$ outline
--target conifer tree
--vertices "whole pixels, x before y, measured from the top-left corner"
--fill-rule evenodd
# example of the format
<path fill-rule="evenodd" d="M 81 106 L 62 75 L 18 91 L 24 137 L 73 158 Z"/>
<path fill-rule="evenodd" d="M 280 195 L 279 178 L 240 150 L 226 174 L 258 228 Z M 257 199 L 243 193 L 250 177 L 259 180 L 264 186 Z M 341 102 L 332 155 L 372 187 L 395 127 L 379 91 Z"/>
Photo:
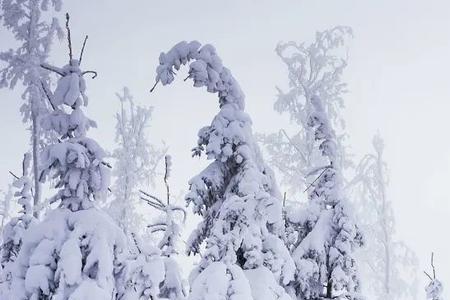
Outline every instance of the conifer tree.
<path fill-rule="evenodd" d="M 105 153 L 98 143 L 87 136 L 87 131 L 96 123 L 85 116 L 82 107 L 87 105 L 86 87 L 83 75 L 94 72 L 80 69 L 85 42 L 78 60 L 73 57 L 69 26 L 69 17 L 67 13 L 67 22 L 69 49 L 69 63 L 61 68 L 49 66 L 50 69 L 60 75 L 55 92 L 47 94 L 53 110 L 45 116 L 43 126 L 46 130 L 50 130 L 59 135 L 58 141 L 46 146 L 41 154 L 42 170 L 39 179 L 43 181 L 50 177 L 56 181 L 55 187 L 56 191 L 50 202 L 58 207 L 48 213 L 43 221 L 31 227 L 25 232 L 22 245 L 14 267 L 10 299 L 18 300 L 27 299 L 56 299 L 60 300 L 103 299 L 115 299 L 117 292 L 116 284 L 121 270 L 122 255 L 126 249 L 125 238 L 122 231 L 107 214 L 96 207 L 96 202 L 106 195 L 109 182 L 109 165 L 104 161 Z"/>
<path fill-rule="evenodd" d="M 26 152 L 22 164 L 22 174 L 20 177 L 11 172 L 10 172 L 14 179 L 13 185 L 16 190 L 13 197 L 17 198 L 17 202 L 22 208 L 18 216 L 9 220 L 2 229 L 1 252 L 1 277 L 0 289 L 2 293 L 9 294 L 11 287 L 11 281 L 14 268 L 14 264 L 17 259 L 18 254 L 22 246 L 25 233 L 37 220 L 33 215 L 32 182 L 30 176 L 30 167 L 31 155 Z"/>
<path fill-rule="evenodd" d="M 160 55 L 160 64 L 157 69 L 156 85 L 160 81 L 164 86 L 173 82 L 175 71 L 189 62 L 189 78 L 193 80 L 195 87 L 206 87 L 207 91 L 218 94 L 220 110 L 209 125 L 199 130 L 197 146 L 193 150 L 193 156 L 200 156 L 203 152 L 213 162 L 197 176 L 190 180 L 190 190 L 185 199 L 203 219 L 188 241 L 188 253 L 203 253 L 200 263 L 190 276 L 191 292 L 189 299 L 194 300 L 219 299 L 290 299 L 283 288 L 293 280 L 294 266 L 288 251 L 283 243 L 284 227 L 281 210 L 281 196 L 276 185 L 272 171 L 267 167 L 262 158 L 251 128 L 251 119 L 244 111 L 244 96 L 239 85 L 228 69 L 224 67 L 213 46 L 209 45 L 201 46 L 197 41 L 188 43 L 180 42 L 169 51 Z M 205 250 L 200 250 L 203 243 Z"/>
<path fill-rule="evenodd" d="M 178 253 L 178 243 L 181 233 L 181 226 L 185 223 L 186 217 L 186 211 L 181 207 L 176 205 L 170 193 L 168 181 L 171 170 L 171 159 L 169 155 L 165 155 L 165 165 L 164 182 L 166 190 L 166 195 L 165 200 L 147 192 L 141 191 L 141 199 L 151 207 L 162 214 L 153 222 L 148 227 L 152 241 L 155 233 L 163 234 L 158 243 L 157 248 L 151 246 L 148 242 L 145 245 L 142 240 L 137 237 L 135 240 L 138 253 L 130 258 L 126 264 L 127 282 L 124 292 L 124 299 L 139 299 L 144 296 L 154 299 L 158 299 L 181 300 L 185 299 L 187 294 L 184 288 L 179 265 L 176 260 Z"/>

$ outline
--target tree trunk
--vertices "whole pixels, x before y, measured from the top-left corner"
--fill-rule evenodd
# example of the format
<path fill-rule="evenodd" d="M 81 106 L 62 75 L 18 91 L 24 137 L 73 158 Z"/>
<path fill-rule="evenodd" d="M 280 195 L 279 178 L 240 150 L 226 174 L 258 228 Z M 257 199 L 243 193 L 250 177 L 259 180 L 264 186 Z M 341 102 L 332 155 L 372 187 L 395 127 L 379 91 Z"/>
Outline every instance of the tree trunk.
<path fill-rule="evenodd" d="M 39 159 L 38 148 L 38 139 L 39 141 L 38 132 L 39 134 L 38 125 L 38 118 L 37 114 L 33 108 L 32 115 L 32 151 L 33 171 L 34 187 L 33 216 L 38 218 L 39 216 L 38 206 L 40 202 L 40 191 L 39 172 L 38 163 Z"/>

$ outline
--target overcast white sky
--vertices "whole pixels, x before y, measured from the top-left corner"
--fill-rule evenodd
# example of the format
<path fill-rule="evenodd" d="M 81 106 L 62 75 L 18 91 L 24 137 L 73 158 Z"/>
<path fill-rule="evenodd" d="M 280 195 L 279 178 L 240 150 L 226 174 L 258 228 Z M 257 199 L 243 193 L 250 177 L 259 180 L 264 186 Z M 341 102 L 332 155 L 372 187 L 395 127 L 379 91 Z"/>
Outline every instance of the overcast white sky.
<path fill-rule="evenodd" d="M 345 77 L 351 91 L 346 97 L 346 108 L 344 112 L 353 153 L 358 157 L 370 150 L 372 135 L 379 131 L 385 139 L 387 160 L 390 170 L 389 197 L 394 201 L 399 235 L 415 250 L 421 261 L 421 269 L 428 268 L 430 251 L 435 251 L 438 276 L 447 284 L 445 295 L 450 298 L 450 188 L 450 144 L 448 131 L 450 127 L 450 85 L 448 74 L 450 67 L 450 5 L 448 1 L 390 0 L 367 1 L 363 0 L 294 0 L 160 1 L 78 0 L 65 2 L 63 10 L 71 12 L 73 41 L 76 53 L 80 48 L 84 34 L 90 34 L 83 62 L 84 69 L 94 69 L 100 73 L 97 79 L 88 81 L 89 106 L 87 114 L 98 122 L 99 128 L 91 132 L 105 148 L 112 149 L 114 134 L 114 114 L 119 105 L 114 93 L 126 85 L 141 104 L 154 106 L 154 121 L 148 133 L 156 144 L 163 138 L 169 146 L 174 162 L 172 185 L 174 189 L 187 189 L 187 180 L 204 166 L 204 162 L 190 158 L 190 149 L 196 142 L 196 135 L 199 128 L 209 123 L 217 108 L 216 96 L 191 87 L 191 82 L 183 82 L 182 75 L 173 87 L 159 86 L 152 95 L 148 92 L 153 83 L 159 52 L 167 50 L 180 40 L 198 40 L 203 43 L 212 43 L 240 83 L 247 97 L 247 110 L 253 119 L 255 132 L 272 132 L 288 125 L 287 116 L 279 116 L 271 109 L 275 98 L 275 85 L 286 86 L 287 72 L 273 50 L 280 40 L 312 41 L 315 31 L 338 25 L 353 26 L 355 37 L 349 46 L 350 58 Z M 1 108 L 0 118 L 0 189 L 4 189 L 9 182 L 8 170 L 19 170 L 22 155 L 27 147 L 27 137 L 18 112 L 21 101 L 17 93 L 0 89 Z M 51 62 L 60 65 L 67 63 L 67 50 L 65 42 L 55 45 Z M 13 46 L 10 34 L 0 28 L 0 50 Z M 424 286 L 425 277 L 419 274 Z"/>

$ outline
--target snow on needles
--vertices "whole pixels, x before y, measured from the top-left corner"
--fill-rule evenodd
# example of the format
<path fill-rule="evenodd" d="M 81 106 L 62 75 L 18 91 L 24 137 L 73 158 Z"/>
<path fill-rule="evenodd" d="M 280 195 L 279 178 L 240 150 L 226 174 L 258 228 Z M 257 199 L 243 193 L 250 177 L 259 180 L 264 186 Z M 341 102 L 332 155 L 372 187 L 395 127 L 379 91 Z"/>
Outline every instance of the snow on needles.
<path fill-rule="evenodd" d="M 282 287 L 288 284 L 293 279 L 295 266 L 282 240 L 284 231 L 281 209 L 281 198 L 271 170 L 264 163 L 251 129 L 251 119 L 244 111 L 244 96 L 239 85 L 228 69 L 224 67 L 213 46 L 209 45 L 202 46 L 197 41 L 188 43 L 180 42 L 167 52 L 160 55 L 160 64 L 157 69 L 156 81 L 166 85 L 173 82 L 175 71 L 189 62 L 189 78 L 193 80 L 195 87 L 206 87 L 208 92 L 218 94 L 220 110 L 210 125 L 200 129 L 198 143 L 193 150 L 193 155 L 207 154 L 208 159 L 214 160 L 208 167 L 190 181 L 190 190 L 186 197 L 186 201 L 194 205 L 194 211 L 202 216 L 203 220 L 188 240 L 188 253 L 197 253 L 204 242 L 205 247 L 200 264 L 191 274 L 192 292 L 190 299 L 234 299 L 236 293 L 240 295 L 237 299 L 258 299 L 257 291 L 252 291 L 252 298 L 247 295 L 251 287 L 247 277 L 242 275 L 243 270 L 258 269 L 272 275 L 263 277 L 268 286 L 277 286 L 278 292 L 266 299 L 282 299 L 279 295 L 286 295 Z M 207 282 L 221 285 L 217 289 L 209 287 Z"/>

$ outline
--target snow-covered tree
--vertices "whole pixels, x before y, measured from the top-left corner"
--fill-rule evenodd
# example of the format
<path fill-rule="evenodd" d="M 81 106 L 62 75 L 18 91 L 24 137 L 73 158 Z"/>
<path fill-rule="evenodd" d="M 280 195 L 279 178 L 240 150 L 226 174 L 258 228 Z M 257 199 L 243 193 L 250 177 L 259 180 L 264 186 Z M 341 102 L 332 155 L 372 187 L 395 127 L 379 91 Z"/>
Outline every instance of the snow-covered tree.
<path fill-rule="evenodd" d="M 165 280 L 165 267 L 163 258 L 162 258 L 160 249 L 147 242 L 144 242 L 139 236 L 134 233 L 131 233 L 134 243 L 133 247 L 137 250 L 132 252 L 130 256 L 124 261 L 124 268 L 118 286 L 118 299 L 123 300 L 161 299 L 159 296 L 161 283 Z"/>
<path fill-rule="evenodd" d="M 341 149 L 340 160 L 344 167 L 349 164 L 343 143 L 346 136 L 344 130 L 345 123 L 338 110 L 344 106 L 343 95 L 346 91 L 346 83 L 342 81 L 343 71 L 347 64 L 344 46 L 345 40 L 352 35 L 351 29 L 347 27 L 338 27 L 322 32 L 317 32 L 315 42 L 307 46 L 303 43 L 299 44 L 294 42 L 280 43 L 276 48 L 276 52 L 286 66 L 289 72 L 289 90 L 285 92 L 277 86 L 278 94 L 277 99 L 274 105 L 274 109 L 281 114 L 288 113 L 293 126 L 294 132 L 290 134 L 288 129 L 281 129 L 276 133 L 265 135 L 260 135 L 260 139 L 269 156 L 269 164 L 282 174 L 282 183 L 286 185 L 294 196 L 303 193 L 308 186 L 310 173 L 316 166 L 316 162 L 320 155 L 315 149 L 315 138 L 308 128 L 309 116 L 312 109 L 311 98 L 315 95 L 320 98 L 337 135 L 336 141 Z"/>
<path fill-rule="evenodd" d="M 110 212 L 126 233 L 135 232 L 143 226 L 143 215 L 139 212 L 138 203 L 139 198 L 138 189 L 146 183 L 153 183 L 156 173 L 156 167 L 166 151 L 166 149 L 161 150 L 149 143 L 148 138 L 145 132 L 149 125 L 151 118 L 152 108 L 146 108 L 134 104 L 132 96 L 127 88 L 123 88 L 123 94 L 116 94 L 121 102 L 121 108 L 120 112 L 116 114 L 116 141 L 119 145 L 113 152 L 113 156 L 116 161 L 114 165 L 113 174 L 116 178 L 112 190 L 114 198 L 110 208 Z"/>
<path fill-rule="evenodd" d="M 426 276 L 430 279 L 430 281 L 426 287 L 425 289 L 427 300 L 442 300 L 444 299 L 442 295 L 443 291 L 443 286 L 441 282 L 436 277 L 436 270 L 434 264 L 434 253 L 432 253 L 431 258 L 431 264 L 433 273 L 433 277 L 425 271 L 424 272 Z"/>
<path fill-rule="evenodd" d="M 0 204 L 0 215 L 1 219 L 0 228 L 0 232 L 2 232 L 5 225 L 11 218 L 12 216 L 12 208 L 11 208 L 13 196 L 12 190 L 12 186 L 10 185 L 9 184 L 8 189 L 6 192 L 2 192 L 2 201 Z"/>
<path fill-rule="evenodd" d="M 170 192 L 170 187 L 168 181 L 171 171 L 171 156 L 167 155 L 164 157 L 165 165 L 164 182 L 166 190 L 165 202 L 160 198 L 141 190 L 142 195 L 141 198 L 149 205 L 162 213 L 158 219 L 148 226 L 151 233 L 163 232 L 163 235 L 158 245 L 164 255 L 168 257 L 178 254 L 179 242 L 181 234 L 181 226 L 185 223 L 187 214 L 184 208 L 173 203 L 172 196 Z"/>
<path fill-rule="evenodd" d="M 5 295 L 10 290 L 13 268 L 19 252 L 22 246 L 25 231 L 37 221 L 33 215 L 32 183 L 29 172 L 30 167 L 31 155 L 26 153 L 23 160 L 22 167 L 22 176 L 19 177 L 11 173 L 15 178 L 13 185 L 17 190 L 14 194 L 18 203 L 22 208 L 18 216 L 11 219 L 4 227 L 2 231 L 1 256 L 1 279 L 0 288 Z"/>
<path fill-rule="evenodd" d="M 342 81 L 342 72 L 347 63 L 340 55 L 346 38 L 351 35 L 351 29 L 346 27 L 338 27 L 315 34 L 317 39 L 309 46 L 292 42 L 278 45 L 277 52 L 288 67 L 289 75 L 289 92 L 281 92 L 274 107 L 280 112 L 287 112 L 292 120 L 302 128 L 294 137 L 285 136 L 288 142 L 287 158 L 274 157 L 275 160 L 285 159 L 288 163 L 294 162 L 295 176 L 290 179 L 294 185 L 296 178 L 304 178 L 297 183 L 303 191 L 307 192 L 308 204 L 300 209 L 292 209 L 286 214 L 288 235 L 287 243 L 297 267 L 296 281 L 291 284 L 292 291 L 298 299 L 360 299 L 360 285 L 354 255 L 354 251 L 362 245 L 362 234 L 355 221 L 344 190 L 343 168 L 346 159 L 340 136 L 336 135 L 336 128 L 343 125 L 338 110 L 343 104 L 342 94 L 345 90 L 345 85 Z M 286 146 L 281 145 L 280 152 Z"/>
<path fill-rule="evenodd" d="M 162 232 L 162 236 L 156 248 L 144 243 L 134 235 L 136 244 L 137 251 L 136 255 L 132 255 L 127 261 L 125 265 L 126 283 L 124 286 L 123 299 L 141 299 L 145 297 L 153 299 L 161 299 L 180 300 L 185 299 L 186 295 L 183 285 L 180 269 L 176 260 L 176 256 L 178 253 L 178 242 L 181 232 L 181 226 L 185 223 L 186 215 L 185 209 L 174 204 L 170 192 L 168 181 L 170 175 L 171 161 L 170 156 L 165 155 L 165 168 L 164 181 L 166 189 L 166 200 L 143 191 L 141 198 L 151 207 L 161 212 L 161 216 L 149 225 L 150 234 Z"/>
<path fill-rule="evenodd" d="M 31 227 L 25 232 L 22 245 L 14 267 L 10 299 L 18 300 L 27 299 L 56 299 L 60 300 L 103 299 L 115 299 L 117 290 L 116 284 L 121 270 L 121 255 L 126 248 L 124 235 L 122 231 L 107 214 L 96 207 L 95 202 L 105 196 L 109 182 L 109 167 L 104 161 L 105 153 L 96 141 L 87 137 L 86 133 L 95 123 L 84 115 L 83 106 L 87 105 L 86 89 L 83 77 L 84 72 L 80 69 L 80 60 L 73 59 L 70 45 L 70 59 L 68 64 L 61 68 L 48 67 L 61 75 L 54 94 L 49 94 L 49 99 L 54 110 L 48 113 L 44 118 L 43 128 L 59 135 L 59 140 L 46 146 L 41 155 L 42 172 L 39 178 L 43 181 L 50 177 L 55 181 L 56 192 L 49 202 L 59 206 L 48 213 L 43 221 Z"/>
<path fill-rule="evenodd" d="M 175 71 L 189 62 L 189 78 L 193 80 L 195 87 L 206 87 L 207 91 L 218 94 L 220 110 L 209 125 L 199 130 L 197 146 L 193 150 L 193 156 L 200 156 L 203 152 L 213 162 L 199 174 L 190 180 L 190 191 L 186 197 L 187 201 L 203 219 L 188 241 L 188 253 L 202 253 L 201 261 L 190 277 L 191 287 L 190 300 L 213 299 L 256 299 L 261 300 L 290 299 L 284 288 L 293 280 L 295 267 L 288 251 L 283 242 L 284 227 L 281 209 L 281 196 L 276 185 L 272 171 L 267 167 L 262 158 L 251 128 L 251 119 L 244 111 L 244 95 L 239 85 L 228 69 L 224 67 L 214 47 L 195 42 L 180 42 L 169 51 L 160 55 L 160 64 L 157 69 L 156 85 L 160 81 L 164 86 L 173 82 Z M 205 250 L 200 250 L 203 244 Z"/>
<path fill-rule="evenodd" d="M 46 100 L 46 93 L 49 83 L 49 72 L 40 66 L 45 66 L 54 35 L 58 34 L 61 38 L 62 34 L 56 18 L 48 20 L 45 16 L 48 12 L 61 10 L 61 0 L 0 0 L 1 12 L 0 19 L 5 27 L 12 32 L 19 45 L 16 49 L 11 49 L 0 53 L 0 61 L 5 62 L 6 66 L 0 70 L 0 87 L 15 88 L 18 82 L 22 83 L 24 87 L 22 97 L 25 101 L 21 108 L 24 122 L 30 124 L 32 151 L 32 165 L 34 185 L 34 205 L 35 209 L 34 216 L 38 215 L 40 197 L 39 170 L 39 159 L 38 155 L 48 138 L 40 128 L 41 116 L 49 111 L 49 104 Z"/>
<path fill-rule="evenodd" d="M 335 159 L 339 154 L 334 133 L 319 97 L 312 97 L 311 101 L 314 108 L 311 113 L 309 126 L 316 138 L 317 150 L 321 152 L 324 160 L 319 163 L 316 169 L 311 172 L 317 177 L 308 190 L 309 201 L 306 211 L 289 217 L 289 221 L 297 225 L 299 237 L 298 244 L 294 246 L 292 254 L 297 266 L 297 281 L 292 285 L 299 299 L 315 299 L 319 298 L 330 299 L 338 298 L 347 299 L 360 299 L 360 287 L 354 255 L 354 251 L 362 245 L 362 235 L 356 224 L 344 192 L 344 188 L 341 169 Z"/>
<path fill-rule="evenodd" d="M 417 293 L 416 289 L 417 283 L 417 259 L 414 252 L 404 243 L 395 239 L 395 218 L 392 203 L 388 198 L 386 189 L 388 184 L 387 167 L 383 159 L 384 143 L 381 137 L 377 135 L 373 140 L 375 153 L 365 155 L 357 167 L 355 178 L 348 184 L 354 192 L 355 204 L 355 213 L 360 221 L 359 224 L 366 238 L 366 243 L 358 254 L 362 276 L 364 280 L 363 289 L 367 295 L 372 295 L 378 300 L 403 299 L 414 299 Z"/>

